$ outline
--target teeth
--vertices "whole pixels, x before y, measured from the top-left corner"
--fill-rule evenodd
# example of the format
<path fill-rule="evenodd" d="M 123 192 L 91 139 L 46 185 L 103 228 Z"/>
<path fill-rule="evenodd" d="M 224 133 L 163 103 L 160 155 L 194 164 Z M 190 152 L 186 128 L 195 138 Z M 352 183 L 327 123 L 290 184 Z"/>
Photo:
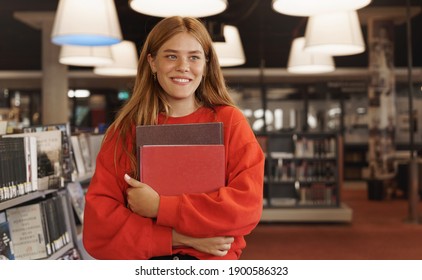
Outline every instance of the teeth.
<path fill-rule="evenodd" d="M 186 79 L 176 78 L 172 80 L 175 80 L 173 81 L 180 82 L 189 82 L 189 79 Z"/>

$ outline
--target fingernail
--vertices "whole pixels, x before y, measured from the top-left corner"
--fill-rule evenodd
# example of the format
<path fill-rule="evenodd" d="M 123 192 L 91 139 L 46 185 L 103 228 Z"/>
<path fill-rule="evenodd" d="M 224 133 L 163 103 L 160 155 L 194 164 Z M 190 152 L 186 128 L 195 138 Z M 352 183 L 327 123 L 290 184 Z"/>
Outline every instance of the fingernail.
<path fill-rule="evenodd" d="M 127 181 L 131 179 L 131 177 L 127 174 L 125 174 L 124 177 L 125 180 Z"/>

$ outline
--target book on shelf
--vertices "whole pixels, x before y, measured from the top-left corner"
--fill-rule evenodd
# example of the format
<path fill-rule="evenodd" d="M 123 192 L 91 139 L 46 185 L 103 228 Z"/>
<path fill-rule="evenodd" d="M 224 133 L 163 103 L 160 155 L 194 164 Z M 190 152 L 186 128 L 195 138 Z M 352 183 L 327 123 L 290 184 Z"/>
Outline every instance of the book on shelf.
<path fill-rule="evenodd" d="M 70 195 L 72 206 L 77 217 L 81 225 L 82 223 L 83 225 L 84 218 L 85 198 L 85 194 L 81 184 L 77 181 L 73 182 L 69 182 L 66 187 L 67 187 L 69 195 Z"/>
<path fill-rule="evenodd" d="M 9 223 L 6 218 L 6 213 L 4 212 L 0 212 L 0 260 L 13 260 L 15 259 L 14 252 L 13 243 L 11 239 Z"/>
<path fill-rule="evenodd" d="M 70 138 L 71 132 L 70 123 L 58 123 L 60 124 L 39 125 L 22 128 L 24 133 L 45 131 L 58 130 L 61 132 L 62 137 L 61 162 L 62 176 L 65 181 L 71 181 L 72 179 L 71 177 L 74 167 L 72 160 L 70 145 Z"/>
<path fill-rule="evenodd" d="M 83 161 L 84 167 L 86 171 L 87 172 L 91 172 L 93 171 L 92 166 L 92 162 L 90 149 L 89 140 L 89 135 L 86 133 L 81 133 L 77 135 L 79 143 L 79 146 L 81 154 Z"/>
<path fill-rule="evenodd" d="M 46 231 L 49 238 L 49 247 L 51 247 L 52 253 L 56 252 L 68 243 L 66 238 L 67 232 L 66 228 L 63 225 L 64 219 L 63 208 L 61 204 L 60 196 L 55 196 L 44 201 L 43 206 L 45 207 L 46 221 Z"/>
<path fill-rule="evenodd" d="M 90 152 L 92 169 L 95 170 L 97 156 L 99 152 L 104 138 L 104 134 L 90 134 L 88 140 L 89 138 L 89 148 Z"/>
<path fill-rule="evenodd" d="M 3 136 L 0 140 L 0 201 L 9 199 L 26 194 L 32 190 L 32 177 L 31 172 L 34 169 L 29 165 L 31 164 L 29 146 L 29 140 L 24 137 L 9 137 Z"/>
<path fill-rule="evenodd" d="M 84 132 L 84 133 L 75 134 L 70 136 L 72 148 L 74 164 L 76 167 L 77 174 L 81 176 L 92 173 L 95 169 L 96 163 L 96 159 L 100 149 L 104 135 L 105 134 L 100 134 L 88 133 Z"/>
<path fill-rule="evenodd" d="M 224 186 L 225 186 L 225 152 L 224 145 L 145 145 L 140 148 L 140 181 L 149 185 L 161 195 L 176 195 L 190 193 L 203 193 L 215 191 Z"/>
<path fill-rule="evenodd" d="M 73 135 L 69 138 L 71 138 L 71 143 L 73 152 L 74 160 L 77 172 L 79 175 L 83 175 L 87 173 L 87 171 L 85 167 L 84 159 L 82 153 L 81 147 L 80 146 L 79 139 L 78 135 Z"/>
<path fill-rule="evenodd" d="M 62 154 L 62 134 L 60 130 L 49 130 L 45 131 L 28 132 L 6 135 L 9 137 L 22 137 L 31 136 L 36 138 L 37 146 L 38 190 L 55 189 L 60 187 L 64 187 L 64 180 L 62 170 L 62 165 L 63 161 Z"/>
<path fill-rule="evenodd" d="M 13 242 L 15 255 L 15 259 L 19 260 L 30 259 L 38 259 L 47 257 L 47 254 L 42 212 L 40 203 L 35 203 L 33 204 L 6 209 L 6 216 L 9 223 L 11 238 Z"/>
<path fill-rule="evenodd" d="M 32 203 L 14 207 L 5 210 L 7 221 L 8 219 L 10 230 L 10 237 L 14 245 L 15 259 L 27 260 L 30 259 L 41 259 L 46 258 L 61 249 L 67 244 L 71 242 L 70 238 L 71 234 L 66 214 L 67 204 L 67 196 L 63 193 L 55 193 L 54 195 Z"/>
<path fill-rule="evenodd" d="M 2 135 L 6 134 L 7 130 L 7 121 L 1 120 L 0 121 L 0 135 Z"/>
<path fill-rule="evenodd" d="M 60 260 L 82 260 L 80 252 L 75 248 L 72 248 L 67 251 L 61 256 L 57 259 Z"/>

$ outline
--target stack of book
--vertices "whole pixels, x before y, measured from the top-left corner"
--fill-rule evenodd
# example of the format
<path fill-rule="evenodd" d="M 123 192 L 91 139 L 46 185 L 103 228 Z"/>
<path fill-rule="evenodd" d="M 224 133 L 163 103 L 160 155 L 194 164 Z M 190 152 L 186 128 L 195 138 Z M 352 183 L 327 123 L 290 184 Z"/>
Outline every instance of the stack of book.
<path fill-rule="evenodd" d="M 136 133 L 136 139 L 140 177 L 140 181 L 147 184 L 156 190 L 160 195 L 177 195 L 187 193 L 204 193 L 218 190 L 225 185 L 225 151 L 223 133 L 223 124 L 219 122 L 213 123 L 175 124 L 137 126 Z"/>

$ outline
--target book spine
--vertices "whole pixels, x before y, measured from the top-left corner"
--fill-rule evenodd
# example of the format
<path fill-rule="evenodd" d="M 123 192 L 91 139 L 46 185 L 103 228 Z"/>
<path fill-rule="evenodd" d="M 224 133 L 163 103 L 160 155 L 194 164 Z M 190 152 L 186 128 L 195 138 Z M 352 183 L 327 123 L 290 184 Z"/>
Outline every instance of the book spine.
<path fill-rule="evenodd" d="M 51 255 L 53 252 L 51 237 L 51 233 L 50 233 L 48 220 L 47 213 L 47 204 L 48 202 L 44 200 L 44 201 L 41 202 L 41 208 L 42 218 L 43 228 L 45 236 L 45 244 L 47 255 Z"/>

